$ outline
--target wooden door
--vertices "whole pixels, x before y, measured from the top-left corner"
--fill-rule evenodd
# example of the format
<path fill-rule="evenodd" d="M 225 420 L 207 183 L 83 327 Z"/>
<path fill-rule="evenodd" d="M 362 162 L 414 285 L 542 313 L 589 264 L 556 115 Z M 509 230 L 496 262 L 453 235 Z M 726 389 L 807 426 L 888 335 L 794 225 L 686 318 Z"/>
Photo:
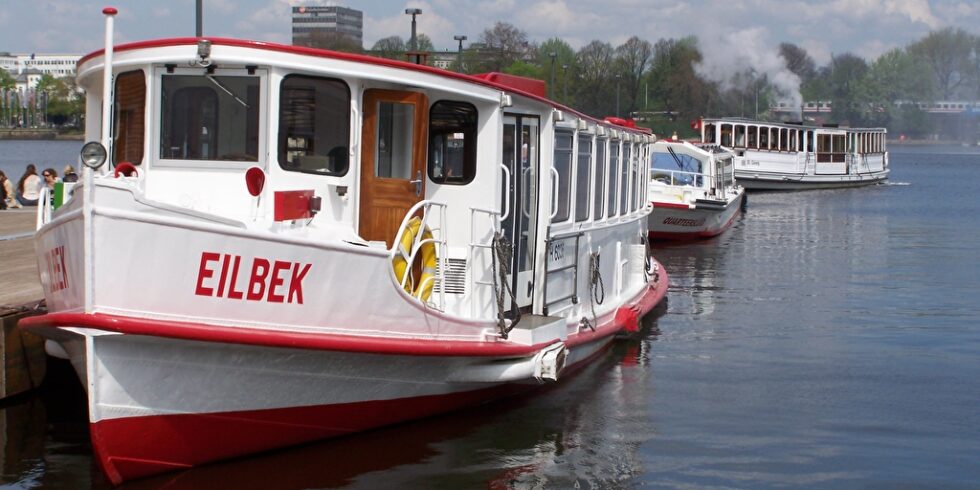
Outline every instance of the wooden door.
<path fill-rule="evenodd" d="M 384 241 L 390 248 L 398 228 L 409 209 L 424 197 L 426 137 L 428 104 L 426 95 L 416 92 L 388 90 L 367 90 L 364 95 L 359 221 L 359 233 L 365 240 Z"/>

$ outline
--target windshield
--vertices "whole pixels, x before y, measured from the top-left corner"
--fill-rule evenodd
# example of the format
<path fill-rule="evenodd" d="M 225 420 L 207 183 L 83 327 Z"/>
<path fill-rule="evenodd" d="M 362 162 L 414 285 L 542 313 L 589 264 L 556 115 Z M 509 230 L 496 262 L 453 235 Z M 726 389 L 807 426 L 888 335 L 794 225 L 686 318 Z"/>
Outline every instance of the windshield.
<path fill-rule="evenodd" d="M 205 75 L 163 75 L 162 80 L 162 115 L 160 156 L 165 159 L 196 160 L 258 161 L 259 76 L 223 76 L 207 74 Z"/>

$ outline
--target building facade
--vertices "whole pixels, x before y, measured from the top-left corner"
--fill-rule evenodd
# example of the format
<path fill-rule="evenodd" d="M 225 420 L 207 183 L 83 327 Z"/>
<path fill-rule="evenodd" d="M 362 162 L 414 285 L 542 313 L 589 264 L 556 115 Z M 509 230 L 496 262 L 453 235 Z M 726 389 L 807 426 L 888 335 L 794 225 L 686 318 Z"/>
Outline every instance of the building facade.
<path fill-rule="evenodd" d="M 75 65 L 82 55 L 62 54 L 13 54 L 5 52 L 0 52 L 0 67 L 15 76 L 32 70 L 58 78 L 75 76 Z"/>
<path fill-rule="evenodd" d="M 359 46 L 363 46 L 363 13 L 358 10 L 337 6 L 301 6 L 292 8 L 292 44 L 297 45 L 311 45 L 311 39 L 320 36 L 330 37 L 343 36 L 354 42 Z"/>

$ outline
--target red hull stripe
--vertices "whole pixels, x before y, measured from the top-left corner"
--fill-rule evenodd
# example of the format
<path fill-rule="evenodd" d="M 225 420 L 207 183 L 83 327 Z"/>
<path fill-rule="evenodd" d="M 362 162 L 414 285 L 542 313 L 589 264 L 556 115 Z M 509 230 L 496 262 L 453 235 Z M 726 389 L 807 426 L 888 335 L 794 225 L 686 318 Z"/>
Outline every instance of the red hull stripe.
<path fill-rule="evenodd" d="M 666 208 L 683 209 L 687 210 L 692 208 L 687 204 L 676 203 L 660 202 L 651 202 L 655 207 Z"/>
<path fill-rule="evenodd" d="M 506 385 L 460 393 L 403 399 L 276 409 L 199 414 L 183 414 L 107 419 L 89 425 L 96 458 L 105 474 L 113 484 L 155 474 L 187 468 L 209 462 L 364 430 L 407 420 L 420 418 L 473 405 L 523 390 L 532 385 Z"/>
<path fill-rule="evenodd" d="M 44 330 L 61 327 L 83 327 L 134 335 L 142 335 L 198 341 L 291 348 L 379 354 L 422 356 L 523 356 L 535 353 L 551 342 L 528 346 L 502 341 L 490 342 L 411 339 L 284 331 L 254 328 L 221 326 L 201 323 L 177 322 L 103 314 L 68 313 L 62 312 L 26 318 L 19 322 L 20 327 L 44 335 Z M 568 338 L 566 344 L 569 348 L 616 333 L 626 326 L 615 320 L 592 331 L 584 331 Z M 634 301 L 625 307 L 644 314 L 636 305 L 655 299 L 654 305 L 665 295 L 667 287 L 666 275 L 662 275 L 660 281 L 647 287 Z"/>

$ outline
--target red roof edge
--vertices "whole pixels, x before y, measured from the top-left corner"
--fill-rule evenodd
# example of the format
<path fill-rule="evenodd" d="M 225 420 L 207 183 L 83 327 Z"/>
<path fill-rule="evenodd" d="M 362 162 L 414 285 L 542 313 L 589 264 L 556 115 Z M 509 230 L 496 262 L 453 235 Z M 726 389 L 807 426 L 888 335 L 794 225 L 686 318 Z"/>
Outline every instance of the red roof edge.
<path fill-rule="evenodd" d="M 533 94 L 539 97 L 546 98 L 546 85 L 544 81 L 527 77 L 520 76 L 496 72 L 488 72 L 490 73 L 475 74 L 473 76 L 487 81 Z"/>

